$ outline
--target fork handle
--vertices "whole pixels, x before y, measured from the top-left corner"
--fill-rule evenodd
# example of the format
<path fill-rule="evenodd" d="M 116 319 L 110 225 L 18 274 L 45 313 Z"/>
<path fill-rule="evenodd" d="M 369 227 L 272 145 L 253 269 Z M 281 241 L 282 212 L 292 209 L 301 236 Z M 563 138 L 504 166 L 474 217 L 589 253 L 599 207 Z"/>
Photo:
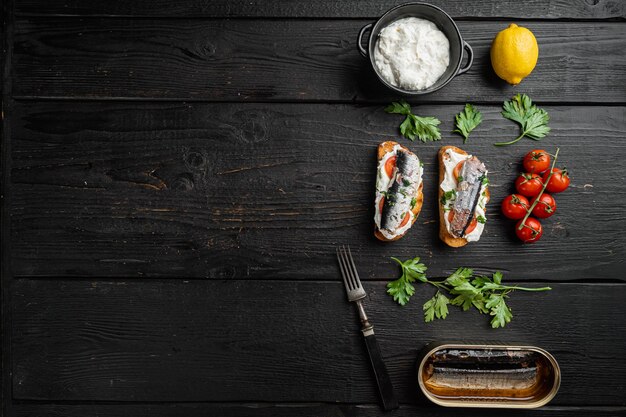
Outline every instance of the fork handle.
<path fill-rule="evenodd" d="M 395 395 L 394 389 L 381 353 L 380 348 L 373 330 L 373 326 L 370 325 L 362 329 L 369 357 L 376 379 L 380 396 L 383 404 L 383 409 L 386 411 L 396 409 L 400 406 Z"/>

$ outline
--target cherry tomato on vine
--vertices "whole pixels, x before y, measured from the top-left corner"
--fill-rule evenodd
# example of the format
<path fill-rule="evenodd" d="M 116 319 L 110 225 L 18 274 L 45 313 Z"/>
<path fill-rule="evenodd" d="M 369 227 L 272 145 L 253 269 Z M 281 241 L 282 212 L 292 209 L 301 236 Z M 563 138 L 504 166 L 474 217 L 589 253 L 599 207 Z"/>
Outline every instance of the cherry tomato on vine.
<path fill-rule="evenodd" d="M 547 185 L 546 190 L 552 193 L 559 193 L 565 191 L 568 187 L 570 183 L 569 173 L 566 169 L 553 168 L 552 171 L 552 175 L 549 181 L 548 177 L 550 173 L 549 171 L 543 174 L 543 182 L 548 181 Z"/>
<path fill-rule="evenodd" d="M 536 219 L 532 217 L 528 217 L 524 223 L 524 225 L 520 230 L 520 225 L 522 224 L 522 220 L 518 221 L 516 224 L 515 230 L 517 237 L 525 243 L 531 243 L 536 241 L 540 239 L 542 235 L 542 227 L 540 222 Z"/>
<path fill-rule="evenodd" d="M 533 197 L 539 194 L 543 186 L 542 178 L 539 175 L 530 173 L 523 173 L 516 179 L 515 184 L 516 189 L 520 195 L 521 194 L 527 197 Z"/>
<path fill-rule="evenodd" d="M 527 210 L 530 206 L 528 199 L 522 195 L 518 194 L 513 194 L 508 196 L 502 201 L 501 210 L 505 217 L 516 220 L 523 218 L 526 214 Z"/>
<path fill-rule="evenodd" d="M 544 193 L 539 197 L 539 201 L 532 211 L 532 214 L 537 217 L 542 219 L 547 218 L 551 216 L 555 213 L 556 209 L 556 201 L 549 193 Z M 531 202 L 531 206 L 537 199 L 537 197 L 534 197 Z"/>
<path fill-rule="evenodd" d="M 525 171 L 531 173 L 535 173 L 540 174 L 549 169 L 550 165 L 550 157 L 548 153 L 544 150 L 536 149 L 531 151 L 525 156 L 523 160 L 523 164 Z"/>

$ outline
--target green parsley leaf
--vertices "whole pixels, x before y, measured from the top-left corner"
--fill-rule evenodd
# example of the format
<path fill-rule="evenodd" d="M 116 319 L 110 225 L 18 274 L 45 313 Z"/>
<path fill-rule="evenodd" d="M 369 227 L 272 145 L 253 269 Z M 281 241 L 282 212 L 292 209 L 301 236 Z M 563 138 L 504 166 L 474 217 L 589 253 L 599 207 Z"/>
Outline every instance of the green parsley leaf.
<path fill-rule="evenodd" d="M 493 282 L 487 282 L 485 283 L 484 283 L 481 289 L 483 291 L 497 290 L 501 290 L 502 288 L 502 286 Z"/>
<path fill-rule="evenodd" d="M 411 114 L 411 107 L 406 101 L 402 100 L 399 102 L 392 102 L 391 105 L 387 106 L 384 110 L 385 112 L 393 114 L 400 114 L 407 115 Z"/>
<path fill-rule="evenodd" d="M 484 216 L 480 215 L 478 216 L 477 217 L 477 221 L 480 223 L 485 224 L 486 222 L 486 218 Z"/>
<path fill-rule="evenodd" d="M 466 280 L 455 286 L 450 291 L 451 294 L 456 295 L 461 295 L 470 299 L 480 294 L 480 290 L 473 286 L 469 281 Z"/>
<path fill-rule="evenodd" d="M 492 282 L 490 278 L 486 276 L 475 276 L 471 282 L 473 286 L 479 289 L 482 289 L 485 284 L 490 283 Z"/>
<path fill-rule="evenodd" d="M 462 307 L 463 311 L 466 311 L 470 309 L 472 305 L 472 299 L 463 295 L 459 295 L 453 299 L 449 302 L 453 305 Z"/>
<path fill-rule="evenodd" d="M 399 127 L 401 135 L 413 141 L 414 141 L 415 137 L 415 134 L 413 133 L 412 126 L 412 122 L 410 116 L 407 116 L 403 122 L 401 123 Z"/>
<path fill-rule="evenodd" d="M 401 265 L 403 274 L 409 276 L 413 280 L 417 279 L 423 282 L 427 281 L 425 274 L 427 268 L 424 264 L 419 262 L 420 258 L 418 257 L 402 262 L 396 258 L 391 258 Z"/>
<path fill-rule="evenodd" d="M 441 122 L 437 119 L 433 117 L 421 117 L 416 115 L 412 115 L 408 117 L 410 117 L 412 121 L 413 128 L 413 132 L 417 137 L 420 141 L 424 142 L 431 141 L 437 141 L 441 139 L 440 129 L 437 127 Z"/>
<path fill-rule="evenodd" d="M 418 116 L 412 113 L 410 105 L 406 101 L 402 100 L 399 102 L 393 102 L 383 110 L 388 113 L 405 115 L 406 117 L 399 127 L 401 135 L 413 141 L 417 138 L 423 142 L 440 140 L 441 136 L 438 126 L 441 122 L 437 119 L 433 117 L 424 117 Z"/>
<path fill-rule="evenodd" d="M 464 138 L 462 143 L 466 143 L 466 142 L 470 134 L 482 121 L 482 114 L 475 107 L 470 104 L 466 104 L 464 110 L 455 116 L 456 124 L 456 129 L 452 132 L 458 133 Z"/>
<path fill-rule="evenodd" d="M 415 287 L 411 284 L 417 281 L 435 286 L 437 290 L 434 296 L 423 304 L 424 322 L 430 322 L 436 319 L 445 319 L 449 313 L 448 305 L 458 306 L 464 311 L 470 310 L 473 306 L 479 313 L 491 316 L 491 327 L 496 328 L 503 327 L 512 320 L 512 313 L 506 302 L 509 294 L 516 290 L 537 292 L 550 290 L 550 287 L 532 288 L 502 285 L 502 273 L 498 271 L 494 272 L 491 277 L 483 275 L 474 275 L 472 268 L 459 268 L 443 281 L 431 281 L 425 276 L 426 266 L 419 262 L 419 258 L 410 259 L 403 262 L 396 258 L 391 258 L 401 266 L 403 274 L 398 280 L 388 283 L 388 292 L 400 305 L 405 305 L 415 293 Z M 449 298 L 446 293 L 455 297 Z"/>
<path fill-rule="evenodd" d="M 447 305 L 451 302 L 447 296 L 438 291 L 434 296 L 423 305 L 424 317 L 424 321 L 427 322 L 433 321 L 435 317 L 439 319 L 445 319 L 449 312 Z"/>
<path fill-rule="evenodd" d="M 387 284 L 387 293 L 392 295 L 393 299 L 399 304 L 403 306 L 407 304 L 411 297 L 415 292 L 415 288 L 408 280 L 404 279 L 398 279 Z"/>
<path fill-rule="evenodd" d="M 424 316 L 424 320 L 426 323 L 430 322 L 434 320 L 435 310 L 436 296 L 433 296 L 433 297 L 426 302 L 425 302 L 423 306 Z"/>
<path fill-rule="evenodd" d="M 504 327 L 508 323 L 512 320 L 512 313 L 510 309 L 507 305 L 505 301 L 505 296 L 501 294 L 492 294 L 487 302 L 485 306 L 490 310 L 490 315 L 493 316 L 491 323 L 492 328 Z"/>
<path fill-rule="evenodd" d="M 411 210 L 413 210 L 415 207 L 417 203 L 417 200 L 414 196 L 411 200 L 410 205 Z"/>
<path fill-rule="evenodd" d="M 444 295 L 440 293 L 438 293 L 436 297 L 435 308 L 435 316 L 438 318 L 444 319 L 446 318 L 448 314 L 448 310 L 447 306 L 449 303 L 449 298 Z"/>
<path fill-rule="evenodd" d="M 446 282 L 454 283 L 453 288 L 449 290 L 450 294 L 457 295 L 452 304 L 461 306 L 464 311 L 469 310 L 474 303 L 475 300 L 482 300 L 481 291 L 473 285 L 469 280 L 471 277 L 471 269 L 464 269 L 462 274 L 453 274 L 454 278 L 449 277 Z M 468 271 L 470 275 L 465 275 Z"/>
<path fill-rule="evenodd" d="M 469 268 L 464 268 L 459 268 L 444 281 L 445 283 L 454 287 L 461 285 L 469 280 L 473 273 L 473 270 Z"/>
<path fill-rule="evenodd" d="M 504 102 L 502 114 L 505 118 L 517 122 L 520 126 L 522 134 L 512 141 L 496 143 L 495 146 L 504 146 L 513 144 L 525 137 L 535 140 L 539 140 L 547 135 L 550 131 L 548 124 L 550 118 L 547 112 L 533 104 L 529 96 L 525 94 L 517 94 L 509 101 Z"/>
<path fill-rule="evenodd" d="M 486 308 L 485 303 L 484 297 L 480 296 L 482 297 L 475 297 L 472 301 L 473 306 L 482 314 L 488 314 L 490 310 Z"/>
<path fill-rule="evenodd" d="M 450 202 L 456 198 L 456 190 L 453 189 L 445 192 L 444 192 L 441 198 L 441 204 L 445 206 L 449 200 Z"/>
<path fill-rule="evenodd" d="M 417 280 L 424 282 L 428 281 L 425 274 L 427 267 L 423 264 L 419 262 L 420 258 L 418 257 L 403 262 L 396 258 L 392 257 L 392 259 L 400 265 L 402 269 L 402 276 L 396 280 L 392 281 L 387 284 L 387 293 L 392 295 L 393 299 L 401 305 L 406 305 L 410 299 L 410 298 L 415 292 L 415 287 L 411 284 Z"/>

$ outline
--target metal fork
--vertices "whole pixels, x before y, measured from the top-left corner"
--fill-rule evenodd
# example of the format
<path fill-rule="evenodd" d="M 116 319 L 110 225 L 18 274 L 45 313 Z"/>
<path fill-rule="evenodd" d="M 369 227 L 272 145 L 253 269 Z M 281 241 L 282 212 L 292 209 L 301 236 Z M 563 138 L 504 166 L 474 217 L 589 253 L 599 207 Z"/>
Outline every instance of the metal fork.
<path fill-rule="evenodd" d="M 360 281 L 350 249 L 343 246 L 337 249 L 337 255 L 343 280 L 348 296 L 349 302 L 356 302 L 362 326 L 362 330 L 371 364 L 375 375 L 379 392 L 383 405 L 385 411 L 396 409 L 399 405 L 381 353 L 380 348 L 377 342 L 372 325 L 369 321 L 363 306 L 363 300 L 367 295 Z"/>

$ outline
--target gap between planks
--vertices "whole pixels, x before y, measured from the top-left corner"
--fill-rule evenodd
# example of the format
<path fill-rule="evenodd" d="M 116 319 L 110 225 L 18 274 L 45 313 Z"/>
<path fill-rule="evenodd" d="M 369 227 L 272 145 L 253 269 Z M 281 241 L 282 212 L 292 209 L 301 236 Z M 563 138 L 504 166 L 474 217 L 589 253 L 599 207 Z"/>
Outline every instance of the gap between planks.
<path fill-rule="evenodd" d="M 389 104 L 390 100 L 371 100 L 313 99 L 291 100 L 283 99 L 274 101 L 257 99 L 249 100 L 211 100 L 204 98 L 178 98 L 138 97 L 75 97 L 53 96 L 17 96 L 9 97 L 15 102 L 53 102 L 57 101 L 66 102 L 86 103 L 103 102 L 123 103 L 127 102 L 168 103 L 187 103 L 214 104 L 298 104 L 356 105 L 363 106 L 385 105 Z M 626 101 L 612 102 L 591 101 L 587 102 L 563 102 L 542 100 L 532 101 L 543 106 L 566 107 L 626 107 Z M 463 104 L 467 101 L 462 100 L 430 101 L 426 98 L 408 98 L 403 99 L 416 106 L 445 106 Z M 493 105 L 504 104 L 501 101 L 469 100 L 473 105 Z"/>
<path fill-rule="evenodd" d="M 261 277 L 257 278 L 238 278 L 220 279 L 200 277 L 139 277 L 135 276 L 121 277 L 77 277 L 57 275 L 51 276 L 30 276 L 20 275 L 11 277 L 14 281 L 23 280 L 48 281 L 56 281 L 63 280 L 67 281 L 86 282 L 96 281 L 111 282 L 137 281 L 146 282 L 164 282 L 179 281 L 183 283 L 189 282 L 202 281 L 218 283 L 223 283 L 233 281 L 253 281 L 273 283 L 322 284 L 332 283 L 337 285 L 342 283 L 339 273 L 336 278 L 320 279 L 278 279 Z M 532 279 L 521 281 L 517 280 L 507 281 L 511 284 L 521 284 L 526 285 L 530 283 L 543 284 L 572 285 L 603 285 L 607 286 L 618 285 L 626 285 L 626 281 L 622 281 L 618 279 L 591 279 L 567 280 L 550 280 Z M 362 279 L 363 282 L 374 284 L 379 283 L 386 283 L 396 278 L 390 278 L 386 279 Z M 431 276 L 430 279 L 445 279 L 447 276 Z"/>

